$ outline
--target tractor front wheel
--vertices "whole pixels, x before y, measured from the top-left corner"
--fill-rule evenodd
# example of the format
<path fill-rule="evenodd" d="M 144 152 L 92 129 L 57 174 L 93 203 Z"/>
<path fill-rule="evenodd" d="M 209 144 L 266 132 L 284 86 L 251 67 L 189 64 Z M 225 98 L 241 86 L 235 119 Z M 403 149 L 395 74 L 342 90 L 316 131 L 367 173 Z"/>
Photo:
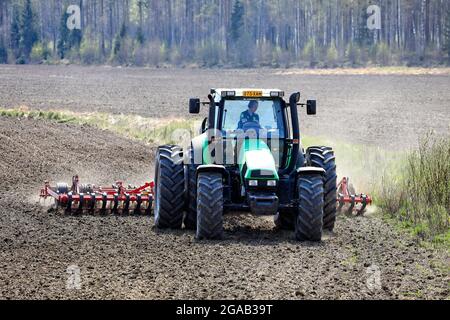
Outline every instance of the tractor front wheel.
<path fill-rule="evenodd" d="M 321 241 L 323 229 L 323 219 L 324 197 L 323 176 L 320 174 L 315 174 L 311 173 L 309 174 L 304 174 L 299 177 L 298 188 L 299 198 L 298 213 L 295 226 L 295 231 L 296 239 L 300 241 Z"/>
<path fill-rule="evenodd" d="M 205 239 L 206 240 L 217 240 L 223 238 L 223 183 L 222 175 L 218 173 L 203 172 L 205 173 L 199 173 L 197 181 L 197 225 L 196 238 L 199 240 Z"/>
<path fill-rule="evenodd" d="M 179 229 L 182 227 L 184 203 L 184 170 L 182 152 L 182 148 L 175 146 L 164 146 L 159 148 L 156 159 L 155 174 L 155 206 L 154 210 L 156 227 L 160 229 Z"/>

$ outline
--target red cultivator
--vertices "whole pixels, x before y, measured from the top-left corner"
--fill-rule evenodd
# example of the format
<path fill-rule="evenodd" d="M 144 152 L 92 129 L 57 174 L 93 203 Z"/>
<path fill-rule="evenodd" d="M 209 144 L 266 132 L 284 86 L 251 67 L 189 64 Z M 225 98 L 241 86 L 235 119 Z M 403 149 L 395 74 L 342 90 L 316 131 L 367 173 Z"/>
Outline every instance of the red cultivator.
<path fill-rule="evenodd" d="M 147 183 L 140 187 L 133 187 L 129 186 L 125 188 L 123 182 L 119 181 L 114 185 L 108 188 L 87 184 L 79 184 L 79 176 L 74 176 L 72 180 L 72 186 L 70 187 L 65 183 L 58 183 L 56 187 L 51 187 L 49 182 L 45 182 L 45 186 L 41 190 L 40 197 L 44 199 L 51 198 L 55 199 L 56 207 L 64 209 L 66 214 L 80 214 L 87 213 L 91 214 L 100 213 L 101 215 L 114 214 L 128 215 L 131 213 L 138 215 L 144 214 L 151 215 L 154 196 L 154 182 Z M 349 182 L 349 178 L 343 178 L 338 185 L 338 190 L 337 199 L 339 212 L 342 212 L 344 206 L 348 205 L 347 213 L 351 215 L 354 211 L 358 215 L 362 215 L 368 205 L 372 205 L 372 199 L 370 196 L 363 194 L 356 195 L 354 188 Z"/>
<path fill-rule="evenodd" d="M 85 213 L 94 214 L 98 212 L 103 215 L 110 214 L 118 214 L 127 215 L 131 212 L 138 215 L 142 214 L 149 215 L 151 214 L 154 190 L 154 182 L 147 183 L 140 187 L 133 187 L 129 186 L 126 188 L 121 181 L 108 188 L 93 185 L 79 184 L 79 176 L 74 176 L 72 180 L 72 185 L 70 189 L 67 183 L 58 183 L 56 188 L 50 186 L 49 182 L 46 182 L 44 188 L 41 189 L 40 197 L 46 199 L 50 197 L 55 199 L 57 207 L 65 208 L 66 214 L 81 214 Z"/>
<path fill-rule="evenodd" d="M 372 204 L 372 198 L 365 194 L 361 194 L 357 195 L 353 186 L 349 182 L 349 178 L 343 178 L 338 185 L 338 196 L 337 200 L 339 205 L 338 209 L 340 213 L 345 205 L 349 205 L 347 212 L 348 214 L 352 214 L 355 210 L 357 215 L 363 215 L 367 206 Z"/>

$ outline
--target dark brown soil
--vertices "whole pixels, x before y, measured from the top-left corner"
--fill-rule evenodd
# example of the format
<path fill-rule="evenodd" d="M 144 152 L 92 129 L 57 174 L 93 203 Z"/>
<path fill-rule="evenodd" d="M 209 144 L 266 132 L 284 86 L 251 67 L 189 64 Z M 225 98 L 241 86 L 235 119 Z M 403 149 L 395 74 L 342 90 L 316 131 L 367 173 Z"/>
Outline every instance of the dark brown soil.
<path fill-rule="evenodd" d="M 142 299 L 191 299 L 202 298 L 286 299 L 335 298 L 340 299 L 407 298 L 445 299 L 449 296 L 448 283 L 449 277 L 444 268 L 448 263 L 447 257 L 433 250 L 421 248 L 409 237 L 394 230 L 375 215 L 357 218 L 340 217 L 334 234 L 328 234 L 321 244 L 295 242 L 291 233 L 274 231 L 272 221 L 264 218 L 227 216 L 226 221 L 226 240 L 219 242 L 196 242 L 192 232 L 180 231 L 157 232 L 153 227 L 152 217 L 67 217 L 46 211 L 37 201 L 38 186 L 46 179 L 67 180 L 76 172 L 85 180 L 101 183 L 115 182 L 110 179 L 126 179 L 132 183 L 144 182 L 151 174 L 153 147 L 90 128 L 24 119 L 0 118 L 0 179 L 2 183 L 0 198 L 0 299 L 46 299 L 87 298 Z M 67 290 L 67 267 L 77 265 L 81 271 L 81 290 Z M 374 276 L 369 270 L 379 270 L 380 285 L 369 286 Z"/>

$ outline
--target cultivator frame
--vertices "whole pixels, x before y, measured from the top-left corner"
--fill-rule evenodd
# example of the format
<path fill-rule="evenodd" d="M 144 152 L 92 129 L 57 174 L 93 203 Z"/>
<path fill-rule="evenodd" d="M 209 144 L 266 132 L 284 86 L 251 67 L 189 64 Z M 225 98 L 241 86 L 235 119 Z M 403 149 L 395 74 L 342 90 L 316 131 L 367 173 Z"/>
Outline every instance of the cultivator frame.
<path fill-rule="evenodd" d="M 368 205 L 371 205 L 373 200 L 371 196 L 364 194 L 356 194 L 351 186 L 349 177 L 344 177 L 338 185 L 338 192 L 337 197 L 338 207 L 338 211 L 342 212 L 344 206 L 349 205 L 347 212 L 347 214 L 353 214 L 355 211 L 357 216 L 363 215 Z"/>
<path fill-rule="evenodd" d="M 92 185 L 83 185 L 79 183 L 79 177 L 75 175 L 72 179 L 72 185 L 69 189 L 68 184 L 62 183 L 57 184 L 57 187 L 52 187 L 47 180 L 40 193 L 40 198 L 45 199 L 54 198 L 57 208 L 61 207 L 65 208 L 65 214 L 82 214 L 86 212 L 90 214 L 94 214 L 98 211 L 101 215 L 112 214 L 129 215 L 132 210 L 134 215 L 151 215 L 154 196 L 154 182 L 150 182 L 138 187 L 125 187 L 122 181 L 117 181 L 116 184 L 108 188 Z"/>
<path fill-rule="evenodd" d="M 57 209 L 63 207 L 66 214 L 74 214 L 78 215 L 86 212 L 90 214 L 100 213 L 100 215 L 113 214 L 129 215 L 132 210 L 134 215 L 151 215 L 153 207 L 155 182 L 151 181 L 139 187 L 125 187 L 122 181 L 118 181 L 110 187 L 106 187 L 91 185 L 81 185 L 78 176 L 74 176 L 72 180 L 72 186 L 69 188 L 67 184 L 58 182 L 57 187 L 52 187 L 47 180 L 40 192 L 40 198 L 45 200 L 51 198 L 55 200 Z M 338 191 L 337 195 L 338 211 L 342 213 L 344 206 L 348 205 L 347 214 L 353 214 L 355 211 L 357 216 L 363 215 L 366 209 L 373 201 L 371 196 L 364 194 L 352 194 L 353 188 L 348 177 L 344 177 L 339 183 L 337 189 Z"/>

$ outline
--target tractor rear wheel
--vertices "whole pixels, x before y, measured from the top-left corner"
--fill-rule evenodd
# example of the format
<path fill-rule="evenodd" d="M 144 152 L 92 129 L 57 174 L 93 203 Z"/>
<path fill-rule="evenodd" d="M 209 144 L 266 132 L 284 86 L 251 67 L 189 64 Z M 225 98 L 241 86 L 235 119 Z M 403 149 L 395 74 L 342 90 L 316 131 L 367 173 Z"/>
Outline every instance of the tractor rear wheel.
<path fill-rule="evenodd" d="M 155 206 L 154 210 L 156 227 L 162 229 L 180 229 L 182 226 L 184 202 L 184 169 L 182 153 L 182 148 L 175 146 L 163 146 L 158 149 L 155 168 Z"/>
<path fill-rule="evenodd" d="M 321 241 L 323 228 L 323 208 L 324 200 L 323 195 L 324 191 L 323 184 L 323 176 L 320 174 L 309 173 L 311 174 L 304 174 L 299 177 L 298 188 L 299 198 L 298 213 L 295 226 L 295 234 L 298 241 Z"/>
<path fill-rule="evenodd" d="M 199 173 L 197 181 L 197 225 L 196 238 L 200 240 L 204 239 L 209 240 L 217 240 L 223 238 L 223 183 L 222 175 L 218 173 L 203 172 L 205 173 Z"/>
<path fill-rule="evenodd" d="M 324 216 L 323 221 L 324 225 L 323 228 L 332 232 L 335 226 L 337 211 L 337 183 L 336 162 L 334 153 L 331 147 L 310 147 L 307 152 L 307 157 L 308 165 L 310 166 L 323 168 L 325 170 L 324 183 Z"/>

